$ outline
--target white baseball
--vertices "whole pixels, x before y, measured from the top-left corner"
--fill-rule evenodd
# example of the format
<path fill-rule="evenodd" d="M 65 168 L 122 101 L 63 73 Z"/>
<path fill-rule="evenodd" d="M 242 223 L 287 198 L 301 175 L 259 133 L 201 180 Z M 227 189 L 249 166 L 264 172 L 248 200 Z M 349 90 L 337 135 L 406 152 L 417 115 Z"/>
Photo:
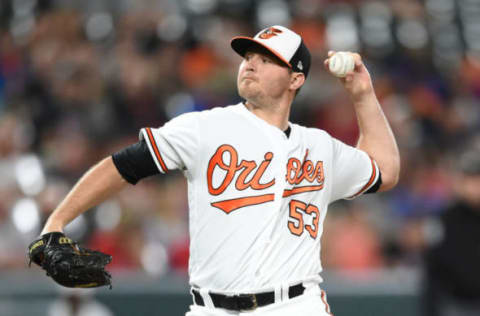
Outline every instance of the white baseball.
<path fill-rule="evenodd" d="M 355 63 L 354 58 L 352 54 L 348 52 L 337 52 L 332 56 L 330 57 L 329 62 L 329 71 L 337 77 L 345 77 L 348 72 L 353 71 Z"/>

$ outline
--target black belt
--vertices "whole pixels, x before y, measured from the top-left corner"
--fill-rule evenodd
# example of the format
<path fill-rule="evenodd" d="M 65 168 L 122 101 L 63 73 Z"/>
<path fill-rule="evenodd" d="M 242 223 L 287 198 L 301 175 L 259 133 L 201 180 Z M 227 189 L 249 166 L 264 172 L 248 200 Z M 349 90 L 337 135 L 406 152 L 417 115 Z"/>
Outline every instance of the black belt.
<path fill-rule="evenodd" d="M 216 293 L 208 293 L 213 303 L 216 308 L 222 308 L 235 311 L 252 310 L 256 308 L 271 304 L 275 302 L 275 291 L 252 294 L 227 295 Z M 303 294 L 305 289 L 302 283 L 289 287 L 288 292 L 289 298 L 293 298 Z M 205 302 L 197 289 L 192 289 L 193 298 L 196 305 L 205 306 Z"/>

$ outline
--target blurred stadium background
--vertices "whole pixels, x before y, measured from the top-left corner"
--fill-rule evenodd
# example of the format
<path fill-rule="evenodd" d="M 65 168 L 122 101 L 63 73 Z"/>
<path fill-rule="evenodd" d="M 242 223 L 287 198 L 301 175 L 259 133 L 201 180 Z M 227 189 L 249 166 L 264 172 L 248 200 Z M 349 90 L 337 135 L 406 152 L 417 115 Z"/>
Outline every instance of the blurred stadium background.
<path fill-rule="evenodd" d="M 289 26 L 303 35 L 313 55 L 313 67 L 308 81 L 294 103 L 291 121 L 324 129 L 349 144 L 354 144 L 358 134 L 355 116 L 339 83 L 321 65 L 329 49 L 360 51 L 372 75 L 378 97 L 391 123 L 401 150 L 402 170 L 400 183 L 393 191 L 332 205 L 325 226 L 323 253 L 325 285 L 335 315 L 419 315 L 423 256 L 425 248 L 439 233 L 432 224 L 453 198 L 452 161 L 464 147 L 480 140 L 480 0 L 333 1 L 315 0 L 1 0 L 0 5 L 0 316 L 33 315 L 183 315 L 190 301 L 187 282 L 188 236 L 186 185 L 181 173 L 144 180 L 71 223 L 66 230 L 70 236 L 93 248 L 113 254 L 114 290 L 70 291 L 57 288 L 37 267 L 27 269 L 25 256 L 26 246 L 39 232 L 48 215 L 79 177 L 98 160 L 137 140 L 139 127 L 160 125 L 180 113 L 236 103 L 236 73 L 240 59 L 230 48 L 229 39 L 235 35 L 252 35 L 265 26 L 276 24 Z"/>

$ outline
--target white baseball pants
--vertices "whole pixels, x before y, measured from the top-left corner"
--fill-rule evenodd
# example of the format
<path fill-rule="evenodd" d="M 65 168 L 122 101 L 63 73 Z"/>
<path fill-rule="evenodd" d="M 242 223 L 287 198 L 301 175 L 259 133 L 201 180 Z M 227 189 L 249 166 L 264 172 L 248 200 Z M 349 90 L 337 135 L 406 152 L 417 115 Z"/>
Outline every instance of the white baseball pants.
<path fill-rule="evenodd" d="M 290 299 L 285 299 L 278 302 L 257 308 L 251 311 L 232 311 L 214 307 L 209 300 L 204 297 L 207 306 L 190 305 L 190 309 L 185 316 L 333 316 L 328 305 L 325 291 L 321 290 L 318 286 L 311 286 L 305 290 L 304 294 Z"/>

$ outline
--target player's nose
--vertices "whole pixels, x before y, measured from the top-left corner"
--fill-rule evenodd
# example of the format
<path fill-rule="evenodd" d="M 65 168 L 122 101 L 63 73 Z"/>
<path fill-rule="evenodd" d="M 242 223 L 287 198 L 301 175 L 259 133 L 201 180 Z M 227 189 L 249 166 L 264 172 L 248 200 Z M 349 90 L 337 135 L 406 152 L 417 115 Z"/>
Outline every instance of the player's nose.
<path fill-rule="evenodd" d="M 255 54 L 251 54 L 247 57 L 249 58 L 245 58 L 245 66 L 246 70 L 253 71 L 255 71 L 256 67 L 258 64 L 260 60 L 259 56 Z"/>
<path fill-rule="evenodd" d="M 240 68 L 240 74 L 241 72 L 244 76 L 245 74 L 246 73 L 256 73 L 255 66 L 246 62 L 244 62 L 242 66 Z"/>

